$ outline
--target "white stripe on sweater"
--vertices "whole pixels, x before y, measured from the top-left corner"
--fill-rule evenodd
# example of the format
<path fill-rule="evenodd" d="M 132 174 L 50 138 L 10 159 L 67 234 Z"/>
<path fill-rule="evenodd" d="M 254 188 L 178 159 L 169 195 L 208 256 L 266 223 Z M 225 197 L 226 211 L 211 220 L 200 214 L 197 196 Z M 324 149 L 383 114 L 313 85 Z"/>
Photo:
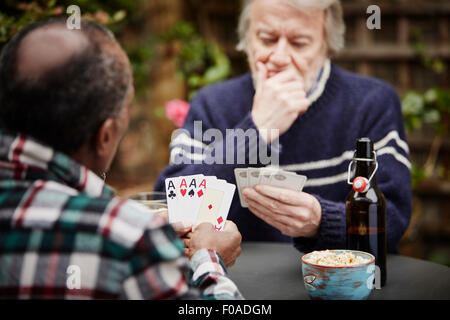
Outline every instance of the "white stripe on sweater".
<path fill-rule="evenodd" d="M 348 150 L 343 153 L 339 156 L 334 158 L 310 162 L 297 164 L 293 164 L 282 166 L 279 168 L 289 171 L 302 171 L 322 169 L 330 167 L 338 166 L 344 162 L 353 158 L 354 150 Z M 389 132 L 386 136 L 379 141 L 374 144 L 374 147 L 378 154 L 387 143 L 394 139 L 398 146 L 404 150 L 409 154 L 409 149 L 407 143 L 400 139 L 399 135 L 397 131 L 394 130 Z M 395 158 L 404 164 L 410 169 L 410 165 L 409 161 L 394 150 L 388 153 L 394 154 L 395 151 Z M 389 147 L 393 149 L 395 148 Z"/>
<path fill-rule="evenodd" d="M 409 160 L 404 156 L 402 154 L 398 153 L 394 147 L 385 147 L 377 151 L 377 156 L 380 156 L 385 154 L 389 154 L 393 155 L 395 159 L 403 164 L 410 170 L 411 170 L 411 164 Z"/>
<path fill-rule="evenodd" d="M 308 179 L 305 186 L 310 187 L 317 187 L 336 183 L 348 180 L 347 179 L 348 175 L 347 171 L 340 174 L 333 176 L 319 178 L 313 179 Z M 400 154 L 392 147 L 387 147 L 380 149 L 377 153 L 378 157 L 385 155 L 392 155 L 395 159 L 403 164 L 411 171 L 411 164 L 406 157 Z"/>
<path fill-rule="evenodd" d="M 382 139 L 374 144 L 375 151 L 376 150 L 383 148 L 390 140 L 394 139 L 398 146 L 404 150 L 408 155 L 409 153 L 409 148 L 406 142 L 402 140 L 399 136 L 398 132 L 396 130 L 392 130 Z"/>
<path fill-rule="evenodd" d="M 175 158 L 177 155 L 181 155 L 184 157 L 189 159 L 190 160 L 198 160 L 202 161 L 206 159 L 206 154 L 198 153 L 190 153 L 186 151 L 179 147 L 176 147 L 172 149 L 170 153 L 170 163 L 174 163 L 175 162 Z"/>
<path fill-rule="evenodd" d="M 195 147 L 203 149 L 207 148 L 208 146 L 202 142 L 194 139 L 189 136 L 185 133 L 179 134 L 176 138 L 171 141 L 170 146 L 179 145 L 183 145 L 191 147 Z"/>
<path fill-rule="evenodd" d="M 350 151 L 346 151 L 341 155 L 337 157 L 329 159 L 310 162 L 298 164 L 293 164 L 282 166 L 280 166 L 281 169 L 289 171 L 301 171 L 314 170 L 337 166 L 344 162 L 344 161 L 349 160 L 353 158 L 354 150 Z"/>
<path fill-rule="evenodd" d="M 347 180 L 347 172 L 343 172 L 345 173 L 338 174 L 338 175 L 320 178 L 312 179 L 308 179 L 305 184 L 305 187 L 315 187 L 327 185 L 336 183 Z"/>

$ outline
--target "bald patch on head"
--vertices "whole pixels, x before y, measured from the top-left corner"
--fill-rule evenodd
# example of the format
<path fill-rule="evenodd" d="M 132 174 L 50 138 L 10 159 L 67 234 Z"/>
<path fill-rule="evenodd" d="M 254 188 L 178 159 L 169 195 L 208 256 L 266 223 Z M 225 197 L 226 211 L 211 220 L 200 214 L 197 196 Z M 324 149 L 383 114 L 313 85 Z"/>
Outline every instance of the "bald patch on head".
<path fill-rule="evenodd" d="M 65 64 L 74 56 L 81 53 L 89 44 L 88 38 L 79 30 L 68 30 L 64 24 L 53 24 L 35 30 L 26 35 L 19 46 L 17 54 L 17 65 L 18 79 L 38 79 L 47 72 Z"/>

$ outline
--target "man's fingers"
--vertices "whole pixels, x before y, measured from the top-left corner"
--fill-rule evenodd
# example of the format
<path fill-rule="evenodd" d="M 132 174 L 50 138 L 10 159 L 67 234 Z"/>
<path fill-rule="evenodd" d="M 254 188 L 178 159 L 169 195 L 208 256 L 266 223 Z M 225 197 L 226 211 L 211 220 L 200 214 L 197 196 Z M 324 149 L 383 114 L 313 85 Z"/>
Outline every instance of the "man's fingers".
<path fill-rule="evenodd" d="M 229 220 L 228 219 L 225 223 L 223 231 L 228 232 L 233 232 L 238 230 L 237 226 L 236 225 L 233 221 Z"/>
<path fill-rule="evenodd" d="M 310 204 L 310 200 L 309 197 L 305 197 L 303 192 L 300 192 L 288 189 L 282 188 L 266 185 L 260 184 L 262 185 L 256 185 L 254 189 L 259 193 L 265 196 L 289 205 L 298 206 L 305 206 Z"/>
<path fill-rule="evenodd" d="M 243 190 L 243 194 L 247 201 L 248 200 L 253 201 L 258 203 L 263 207 L 272 212 L 278 211 L 280 208 L 281 203 L 277 200 L 266 196 L 257 192 L 254 188 L 246 188 Z"/>
<path fill-rule="evenodd" d="M 275 221 L 280 224 L 287 226 L 289 226 L 293 224 L 295 219 L 295 216 L 291 216 L 283 213 L 280 213 L 269 210 L 260 204 L 254 201 L 249 200 L 248 205 L 257 210 L 258 214 L 265 218 L 263 219 L 269 218 Z"/>
<path fill-rule="evenodd" d="M 192 224 L 188 222 L 182 221 L 184 222 L 177 222 L 172 224 L 172 226 L 179 237 L 185 236 L 186 234 L 192 230 Z"/>
<path fill-rule="evenodd" d="M 306 93 L 304 89 L 304 85 L 302 81 L 295 80 L 297 81 L 292 81 L 285 83 L 276 84 L 275 83 L 274 88 L 280 92 L 291 93 L 301 93 L 305 95 L 306 98 Z"/>
<path fill-rule="evenodd" d="M 302 208 L 297 205 L 292 205 L 293 201 L 289 203 L 284 197 L 277 199 L 267 196 L 259 192 L 252 188 L 245 188 L 244 195 L 246 202 L 253 201 L 257 203 L 268 212 L 275 213 L 292 218 L 296 220 L 298 219 L 302 220 L 305 219 Z M 290 191 L 294 192 L 296 191 L 288 190 Z"/>
<path fill-rule="evenodd" d="M 276 74 L 267 80 L 268 83 L 272 85 L 288 83 L 289 82 L 295 81 L 299 81 L 303 83 L 303 77 L 296 70 L 292 69 L 287 69 Z"/>
<path fill-rule="evenodd" d="M 215 230 L 214 225 L 208 222 L 204 222 L 198 225 L 194 226 L 192 230 L 196 232 L 197 231 L 204 230 L 208 231 L 213 230 L 213 231 Z"/>
<path fill-rule="evenodd" d="M 258 61 L 256 64 L 257 70 L 257 89 L 256 91 L 260 92 L 264 83 L 267 78 L 267 70 L 265 66 L 262 62 Z"/>
<path fill-rule="evenodd" d="M 156 215 L 161 218 L 165 220 L 166 221 L 168 221 L 169 220 L 168 215 L 168 210 L 163 210 L 156 212 Z"/>

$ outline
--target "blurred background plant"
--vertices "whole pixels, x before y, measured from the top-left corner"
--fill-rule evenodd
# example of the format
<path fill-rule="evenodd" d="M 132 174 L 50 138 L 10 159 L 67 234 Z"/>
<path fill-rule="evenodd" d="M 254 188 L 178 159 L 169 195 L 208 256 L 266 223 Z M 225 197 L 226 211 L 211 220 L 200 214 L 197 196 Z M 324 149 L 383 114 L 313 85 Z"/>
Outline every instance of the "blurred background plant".
<path fill-rule="evenodd" d="M 428 37 L 424 36 L 424 26 L 418 27 L 414 26 L 410 31 L 412 49 L 415 54 L 417 63 L 422 65 L 423 70 L 421 76 L 428 73 L 430 80 L 426 88 L 407 90 L 402 99 L 402 109 L 410 147 L 415 148 L 413 157 L 411 157 L 412 167 L 411 171 L 413 191 L 413 210 L 410 225 L 401 242 L 403 252 L 425 258 L 435 262 L 450 266 L 450 250 L 448 244 L 450 232 L 449 220 L 450 216 L 448 196 L 450 192 L 450 169 L 448 165 L 450 106 L 450 91 L 445 80 L 448 75 L 448 66 L 442 53 L 437 53 L 436 47 L 442 43 L 431 42 L 428 38 L 431 33 L 428 29 Z M 442 27 L 441 32 L 445 36 L 447 31 Z"/>
<path fill-rule="evenodd" d="M 229 58 L 217 44 L 208 42 L 198 34 L 190 23 L 183 21 L 177 23 L 158 37 L 163 42 L 176 42 L 178 48 L 176 56 L 176 60 L 179 76 L 186 81 L 188 88 L 188 99 L 191 100 L 198 90 L 205 86 L 225 79 L 229 76 L 231 67 Z"/>
<path fill-rule="evenodd" d="M 209 42 L 199 35 L 191 23 L 184 21 L 180 21 L 158 36 L 158 41 L 165 44 L 175 52 L 177 71 L 178 78 L 186 83 L 187 99 L 189 101 L 194 97 L 198 90 L 205 86 L 227 79 L 229 77 L 231 68 L 230 60 L 220 46 L 215 43 Z M 165 107 L 157 107 L 155 110 L 155 116 L 161 118 L 165 116 L 171 120 L 168 111 L 172 109 L 171 105 L 183 105 L 183 103 L 173 103 L 170 100 Z M 174 122 L 175 126 L 179 127 L 178 123 Z"/>
<path fill-rule="evenodd" d="M 421 92 L 414 90 L 407 91 L 402 100 L 402 110 L 406 129 L 409 133 L 414 132 L 426 131 L 431 132 L 434 137 L 424 164 L 413 163 L 412 168 L 412 181 L 414 189 L 421 182 L 429 178 L 434 178 L 450 180 L 450 172 L 437 163 L 439 151 L 443 143 L 449 132 L 450 110 L 450 90 L 445 88 L 434 87 Z M 442 75 L 448 68 L 444 61 L 437 57 L 433 57 L 428 54 L 426 45 L 423 42 L 423 36 L 420 28 L 413 28 L 411 33 L 414 40 L 413 47 L 423 66 L 437 75 Z"/>
<path fill-rule="evenodd" d="M 442 167 L 437 165 L 438 154 L 444 140 L 448 134 L 450 111 L 450 91 L 442 88 L 429 88 L 426 92 L 422 93 L 414 91 L 410 91 L 406 93 L 402 100 L 402 109 L 404 117 L 406 129 L 410 132 L 424 129 L 433 130 L 434 136 L 427 158 L 423 166 L 413 163 L 412 174 L 413 188 L 422 181 L 428 178 L 434 177 L 446 179 L 450 179 L 449 172 Z"/>

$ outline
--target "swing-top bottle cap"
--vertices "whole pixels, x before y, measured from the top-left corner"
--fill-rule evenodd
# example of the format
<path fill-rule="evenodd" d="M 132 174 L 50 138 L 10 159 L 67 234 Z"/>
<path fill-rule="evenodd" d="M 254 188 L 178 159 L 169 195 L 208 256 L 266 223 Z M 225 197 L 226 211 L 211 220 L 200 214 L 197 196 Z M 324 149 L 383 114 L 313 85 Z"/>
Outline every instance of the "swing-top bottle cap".
<path fill-rule="evenodd" d="M 355 178 L 352 185 L 354 190 L 355 191 L 360 193 L 365 192 L 367 191 L 369 187 L 369 180 L 363 177 L 359 176 Z"/>

